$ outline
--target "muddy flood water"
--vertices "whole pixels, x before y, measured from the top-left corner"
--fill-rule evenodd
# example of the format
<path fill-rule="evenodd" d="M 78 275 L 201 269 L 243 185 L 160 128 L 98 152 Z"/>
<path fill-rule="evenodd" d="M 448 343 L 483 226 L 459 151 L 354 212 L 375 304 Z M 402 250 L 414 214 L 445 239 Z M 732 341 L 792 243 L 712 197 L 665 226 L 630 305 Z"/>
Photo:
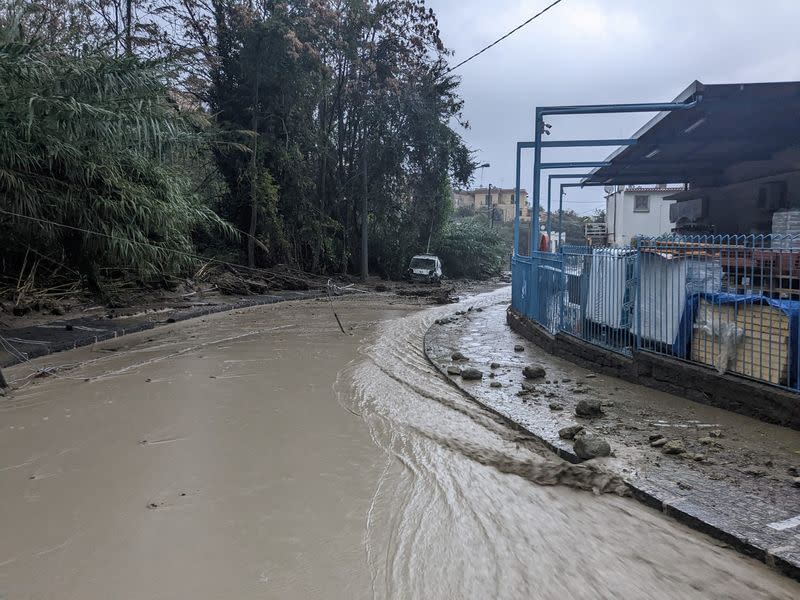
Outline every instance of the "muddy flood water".
<path fill-rule="evenodd" d="M 421 309 L 373 297 L 336 299 L 336 309 L 349 335 L 342 335 L 327 302 L 296 302 L 250 309 L 179 324 L 14 367 L 5 374 L 22 388 L 0 401 L 0 599 L 138 599 L 583 598 L 786 598 L 800 598 L 800 585 L 630 499 L 615 494 L 619 483 L 595 470 L 568 466 L 463 396 L 430 366 L 422 353 L 422 336 L 432 321 L 455 307 Z M 492 305 L 509 297 L 507 289 L 474 298 L 470 305 Z M 58 376 L 32 378 L 33 366 L 68 365 Z"/>

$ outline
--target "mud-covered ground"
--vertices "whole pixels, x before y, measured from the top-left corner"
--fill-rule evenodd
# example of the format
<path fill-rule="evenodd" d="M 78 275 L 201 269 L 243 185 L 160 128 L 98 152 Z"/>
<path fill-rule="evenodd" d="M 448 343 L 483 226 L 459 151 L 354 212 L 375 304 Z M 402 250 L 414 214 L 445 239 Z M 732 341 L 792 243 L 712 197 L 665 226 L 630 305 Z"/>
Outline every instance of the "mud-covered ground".
<path fill-rule="evenodd" d="M 18 365 L 6 370 L 16 390 L 0 402 L 0 597 L 77 599 L 356 598 L 579 598 L 689 598 L 794 599 L 800 595 L 799 584 L 622 495 L 618 477 L 600 468 L 567 464 L 455 388 L 428 363 L 421 340 L 433 321 L 454 309 L 421 307 L 400 298 L 357 295 L 326 301 L 287 302 L 204 317 Z M 469 304 L 494 305 L 498 296 L 487 293 Z M 35 377 L 47 365 L 50 377 Z"/>

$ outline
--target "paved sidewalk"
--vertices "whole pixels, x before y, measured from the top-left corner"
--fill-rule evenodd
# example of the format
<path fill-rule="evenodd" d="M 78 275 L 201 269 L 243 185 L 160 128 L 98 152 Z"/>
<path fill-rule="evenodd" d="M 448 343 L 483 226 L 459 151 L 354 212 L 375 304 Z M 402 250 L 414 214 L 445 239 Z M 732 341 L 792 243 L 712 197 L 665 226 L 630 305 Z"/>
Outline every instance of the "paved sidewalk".
<path fill-rule="evenodd" d="M 509 419 L 545 443 L 566 460 L 579 462 L 571 441 L 559 439 L 558 430 L 569 425 L 583 425 L 587 431 L 605 438 L 611 445 L 612 457 L 592 459 L 624 477 L 635 497 L 693 527 L 711 535 L 793 577 L 800 580 L 800 490 L 794 479 L 800 466 L 800 432 L 773 425 L 592 372 L 549 355 L 514 333 L 506 324 L 507 302 L 449 318 L 435 324 L 426 335 L 425 348 L 428 358 L 452 382 L 477 401 Z M 593 420 L 575 417 L 575 405 L 581 399 L 602 400 L 604 415 Z M 541 365 L 547 373 L 527 394 L 523 389 L 522 368 L 527 365 Z M 683 454 L 665 455 L 660 448 L 651 446 L 651 437 L 659 435 L 684 447 Z M 476 367 L 484 374 L 482 380 L 468 381 L 456 374 L 448 374 L 448 369 Z M 468 360 L 453 361 L 453 352 L 462 352 Z"/>

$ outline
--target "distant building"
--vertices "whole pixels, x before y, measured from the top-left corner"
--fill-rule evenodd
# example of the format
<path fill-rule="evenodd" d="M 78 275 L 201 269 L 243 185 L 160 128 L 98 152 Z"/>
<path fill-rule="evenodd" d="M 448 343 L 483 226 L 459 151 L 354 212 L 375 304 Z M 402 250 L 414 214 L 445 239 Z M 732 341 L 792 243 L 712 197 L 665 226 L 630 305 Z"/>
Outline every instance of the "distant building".
<path fill-rule="evenodd" d="M 635 236 L 655 236 L 671 233 L 673 225 L 670 220 L 670 206 L 675 201 L 665 198 L 685 189 L 678 186 L 610 186 L 606 188 L 605 230 L 608 244 L 616 246 L 629 246 Z M 597 228 L 598 235 L 601 228 Z"/>
<path fill-rule="evenodd" d="M 513 221 L 515 217 L 515 188 L 497 188 L 491 187 L 491 203 L 495 210 L 495 217 L 504 222 Z M 487 211 L 487 197 L 489 193 L 489 188 L 478 188 L 473 190 L 454 190 L 453 195 L 453 201 L 455 209 L 467 208 L 476 212 Z M 528 205 L 528 193 L 523 188 L 520 192 L 521 222 L 530 222 L 531 218 L 530 209 Z"/>

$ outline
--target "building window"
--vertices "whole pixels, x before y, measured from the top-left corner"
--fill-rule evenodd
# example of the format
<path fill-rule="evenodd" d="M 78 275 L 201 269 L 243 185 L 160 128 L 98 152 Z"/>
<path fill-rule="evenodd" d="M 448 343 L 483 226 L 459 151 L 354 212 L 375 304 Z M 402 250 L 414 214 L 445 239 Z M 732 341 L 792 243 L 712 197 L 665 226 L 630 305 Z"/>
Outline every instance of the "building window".
<path fill-rule="evenodd" d="M 650 212 L 650 195 L 636 195 L 634 198 L 634 212 Z"/>

